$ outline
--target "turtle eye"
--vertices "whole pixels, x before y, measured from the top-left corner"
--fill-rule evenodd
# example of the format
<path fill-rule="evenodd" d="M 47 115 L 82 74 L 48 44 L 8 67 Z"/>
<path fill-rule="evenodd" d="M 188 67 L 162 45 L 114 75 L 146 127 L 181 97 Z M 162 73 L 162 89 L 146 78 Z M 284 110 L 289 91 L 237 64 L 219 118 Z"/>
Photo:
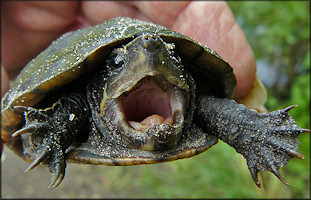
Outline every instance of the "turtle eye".
<path fill-rule="evenodd" d="M 125 63 L 125 59 L 123 55 L 122 56 L 122 52 L 119 52 L 122 50 L 118 49 L 116 50 L 114 50 L 111 55 L 110 58 L 110 62 L 109 62 L 111 67 L 114 69 L 116 69 L 121 68 L 124 64 Z"/>
<path fill-rule="evenodd" d="M 114 63 L 116 66 L 116 68 L 118 68 L 124 64 L 124 58 L 123 60 L 122 56 L 118 55 L 116 55 L 114 59 Z"/>
<path fill-rule="evenodd" d="M 117 70 L 122 69 L 123 66 L 125 62 L 124 61 L 121 56 L 116 56 L 116 58 L 111 60 L 110 61 L 108 65 L 110 68 L 110 70 Z"/>

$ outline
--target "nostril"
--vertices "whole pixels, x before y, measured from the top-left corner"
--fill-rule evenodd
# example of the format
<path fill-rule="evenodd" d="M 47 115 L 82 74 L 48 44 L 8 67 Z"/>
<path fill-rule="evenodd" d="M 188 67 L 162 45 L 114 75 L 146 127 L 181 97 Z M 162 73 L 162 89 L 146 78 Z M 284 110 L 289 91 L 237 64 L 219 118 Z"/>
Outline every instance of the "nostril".
<path fill-rule="evenodd" d="M 142 38 L 145 42 L 158 41 L 158 39 L 156 35 L 154 34 L 150 35 L 146 35 L 143 37 Z"/>
<path fill-rule="evenodd" d="M 150 37 L 149 39 L 149 35 L 145 35 L 143 38 L 145 39 L 143 40 L 149 41 Z"/>
<path fill-rule="evenodd" d="M 149 52 L 153 53 L 158 52 L 161 46 L 161 43 L 159 37 L 155 34 L 146 34 L 141 37 L 142 44 L 146 51 L 147 50 Z"/>

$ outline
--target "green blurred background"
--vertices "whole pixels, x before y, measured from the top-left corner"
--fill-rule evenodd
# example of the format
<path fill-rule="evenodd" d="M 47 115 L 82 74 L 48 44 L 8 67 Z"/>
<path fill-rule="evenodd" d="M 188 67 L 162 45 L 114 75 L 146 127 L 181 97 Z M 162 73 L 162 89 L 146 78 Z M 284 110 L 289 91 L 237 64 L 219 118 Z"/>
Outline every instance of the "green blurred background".
<path fill-rule="evenodd" d="M 41 198 L 72 197 L 76 198 L 95 197 L 106 197 L 183 198 L 310 198 L 310 134 L 302 134 L 300 138 L 301 144 L 299 152 L 305 155 L 305 160 L 292 159 L 281 171 L 290 186 L 285 186 L 272 174 L 268 172 L 260 173 L 259 179 L 262 183 L 262 188 L 258 189 L 253 182 L 243 157 L 235 152 L 235 150 L 221 141 L 208 151 L 192 158 L 154 165 L 133 166 L 123 167 L 95 166 L 68 164 L 66 177 L 61 185 L 53 191 L 47 191 L 50 176 L 46 168 L 38 168 L 27 174 L 22 174 L 28 164 L 5 150 L 2 166 L 2 197 L 6 198 L 13 197 L 34 197 Z M 310 128 L 310 6 L 309 2 L 230 2 L 229 4 L 253 49 L 258 65 L 258 74 L 267 88 L 269 96 L 266 106 L 269 110 L 276 110 L 294 104 L 300 105 L 291 112 L 299 126 Z M 14 163 L 11 159 L 17 159 Z"/>

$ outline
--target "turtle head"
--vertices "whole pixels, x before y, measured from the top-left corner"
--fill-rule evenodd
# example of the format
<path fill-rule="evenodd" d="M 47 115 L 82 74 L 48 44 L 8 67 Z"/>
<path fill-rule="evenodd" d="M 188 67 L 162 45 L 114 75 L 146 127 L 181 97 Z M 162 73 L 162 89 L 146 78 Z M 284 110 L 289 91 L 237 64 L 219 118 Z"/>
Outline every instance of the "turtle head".
<path fill-rule="evenodd" d="M 145 150 L 154 150 L 158 151 L 168 149 L 176 145 L 181 137 L 190 100 L 190 91 L 192 86 L 189 85 L 189 79 L 185 73 L 184 68 L 181 64 L 180 58 L 174 53 L 174 45 L 165 43 L 160 37 L 155 34 L 142 34 L 134 39 L 129 43 L 120 48 L 114 50 L 111 55 L 108 77 L 107 79 L 101 104 L 101 113 L 104 119 L 109 119 L 109 121 L 117 127 L 120 136 L 127 147 Z"/>

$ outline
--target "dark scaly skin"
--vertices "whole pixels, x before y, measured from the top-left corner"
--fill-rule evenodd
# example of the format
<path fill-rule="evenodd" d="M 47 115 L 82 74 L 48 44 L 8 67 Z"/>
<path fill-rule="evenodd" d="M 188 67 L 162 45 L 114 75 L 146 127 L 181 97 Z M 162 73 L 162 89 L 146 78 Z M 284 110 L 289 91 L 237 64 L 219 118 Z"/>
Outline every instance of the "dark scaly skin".
<path fill-rule="evenodd" d="M 258 176 L 258 171 L 270 171 L 276 175 L 284 184 L 289 185 L 277 169 L 284 166 L 292 157 L 303 159 L 303 155 L 296 152 L 299 144 L 298 137 L 301 132 L 310 132 L 310 130 L 303 129 L 296 125 L 294 120 L 287 112 L 296 106 L 293 106 L 266 114 L 250 110 L 241 104 L 237 104 L 234 100 L 206 96 L 198 98 L 194 117 L 194 121 L 208 134 L 214 135 L 236 149 L 236 151 L 244 156 L 246 160 L 253 179 L 256 185 L 260 187 Z M 82 94 L 73 94 L 62 97 L 53 107 L 45 110 L 38 110 L 33 108 L 17 107 L 15 108 L 25 112 L 26 120 L 26 127 L 14 133 L 15 136 L 22 134 L 25 140 L 25 146 L 31 139 L 31 143 L 43 144 L 39 146 L 30 146 L 32 156 L 36 158 L 26 171 L 30 170 L 36 166 L 41 162 L 48 166 L 53 176 L 49 189 L 52 189 L 58 186 L 64 177 L 66 165 L 65 160 L 65 152 L 68 147 L 74 143 L 81 133 L 87 128 L 89 121 L 88 117 L 89 113 L 88 106 Z M 74 113 L 77 120 L 69 121 L 69 115 Z M 32 132 L 29 134 L 23 134 L 28 132 Z M 52 124 L 51 128 L 48 124 Z"/>
<path fill-rule="evenodd" d="M 292 107 L 268 114 L 255 114 L 244 107 L 226 99 L 215 99 L 208 96 L 197 100 L 198 106 L 194 117 L 199 118 L 192 121 L 192 114 L 187 123 L 201 126 L 207 134 L 213 134 L 233 147 L 246 158 L 249 167 L 255 183 L 260 187 L 257 176 L 258 171 L 269 170 L 278 176 L 282 182 L 287 183 L 278 171 L 291 157 L 302 158 L 301 154 L 297 153 L 299 132 L 308 132 L 295 125 L 293 120 L 287 113 Z M 23 105 L 36 106 L 37 98 L 56 90 L 56 85 L 63 86 L 92 68 L 102 64 L 106 60 L 107 54 L 114 47 L 109 44 L 118 45 L 133 37 L 133 33 L 150 32 L 155 33 L 164 28 L 152 25 L 148 26 L 134 21 L 127 25 L 128 18 L 120 18 L 111 21 L 107 24 L 96 26 L 73 33 L 69 33 L 55 42 L 36 59 L 26 67 L 29 71 L 25 70 L 16 82 L 15 92 L 9 92 L 4 101 L 6 115 L 11 116 L 9 106 L 14 105 Z M 66 153 L 78 146 L 81 141 L 81 137 L 88 136 L 88 130 L 84 131 L 91 122 L 87 100 L 83 95 L 73 93 L 66 96 L 61 97 L 59 101 L 50 108 L 44 110 L 19 106 L 15 106 L 16 113 L 25 114 L 26 126 L 15 132 L 12 136 L 22 135 L 23 156 L 30 158 L 33 162 L 26 171 L 33 168 L 42 162 L 48 167 L 53 175 L 50 188 L 54 188 L 64 179 Z M 195 79 L 198 85 L 205 86 L 199 94 L 205 94 L 211 90 L 215 90 L 213 95 L 221 97 L 230 97 L 235 86 L 235 80 L 232 68 L 218 57 L 216 53 L 177 33 L 167 33 L 163 30 L 163 38 L 170 38 L 171 42 L 175 44 L 182 58 L 186 58 L 184 64 L 190 65 L 188 69 L 200 74 L 202 80 Z M 131 48 L 130 57 L 139 60 L 152 60 L 160 66 L 170 66 L 163 59 L 168 59 L 174 56 L 173 52 L 161 52 L 161 59 L 142 54 L 137 57 L 133 57 L 140 48 Z M 178 70 L 177 77 L 183 77 L 179 70 L 183 71 L 183 67 L 172 68 L 160 67 L 163 74 L 171 74 L 167 78 L 173 78 L 170 69 Z M 74 84 L 74 88 L 80 87 L 81 91 L 85 91 L 85 79 Z M 38 69 L 42 66 L 49 66 L 49 73 L 41 73 Z M 150 38 L 147 33 L 141 38 L 147 40 L 151 38 L 156 39 L 155 35 Z M 122 51 L 116 67 L 121 67 L 119 62 L 124 55 Z M 158 48 L 155 46 L 145 46 L 144 50 Z M 9 123 L 6 128 L 20 128 Z M 174 64 L 179 63 L 180 58 L 174 57 Z M 183 138 L 190 138 L 185 129 Z M 203 84 L 207 78 L 212 84 Z M 173 48 L 165 45 L 164 51 Z M 98 97 L 103 94 L 103 90 L 99 90 Z M 191 113 L 192 113 L 194 101 L 191 101 Z M 119 68 L 111 73 L 120 73 Z M 99 142 L 95 138 L 90 144 Z M 121 82 L 128 79 L 119 78 Z M 64 94 L 59 92 L 57 98 Z M 47 106 L 37 106 L 41 108 L 46 108 Z M 213 121 L 218 121 L 218 123 L 209 123 Z M 84 40 L 87 34 L 89 39 Z M 235 109 L 242 108 L 241 112 Z M 250 117 L 252 124 L 248 123 Z M 97 53 L 91 53 L 97 49 Z M 145 68 L 139 68 L 139 72 Z M 128 71 L 133 74 L 132 70 Z"/>
<path fill-rule="evenodd" d="M 284 184 L 289 185 L 277 169 L 284 166 L 292 157 L 303 159 L 303 155 L 296 152 L 299 144 L 298 137 L 300 133 L 309 131 L 298 126 L 288 112 L 293 106 L 266 114 L 250 110 L 243 105 L 238 104 L 233 100 L 205 95 L 197 97 L 196 106 L 193 122 L 207 134 L 214 135 L 236 149 L 238 153 L 242 154 L 245 158 L 252 177 L 256 185 L 260 187 L 258 176 L 258 171 L 269 171 L 275 174 Z M 71 93 L 60 98 L 52 107 L 45 110 L 16 106 L 15 109 L 25 113 L 26 124 L 24 128 L 14 133 L 13 136 L 22 135 L 24 144 L 26 150 L 25 154 L 29 154 L 34 160 L 32 164 L 28 167 L 27 171 L 41 163 L 45 164 L 53 175 L 49 189 L 53 189 L 59 185 L 65 176 L 66 160 L 65 151 L 74 144 L 79 145 L 77 139 L 87 135 L 90 120 L 89 107 L 85 96 L 79 93 Z M 69 120 L 71 114 L 75 115 L 74 120 Z"/>
<path fill-rule="evenodd" d="M 18 130 L 20 131 L 15 132 L 13 136 L 17 136 L 22 134 L 24 141 L 25 149 L 25 153 L 35 158 L 31 165 L 26 170 L 26 172 L 32 169 L 42 162 L 48 167 L 53 176 L 50 184 L 49 189 L 53 189 L 59 185 L 63 179 L 65 175 L 66 162 L 65 153 L 69 146 L 77 142 L 77 138 L 82 138 L 81 134 L 88 131 L 89 117 L 89 108 L 85 98 L 82 94 L 76 93 L 72 93 L 62 97 L 51 107 L 44 110 L 20 106 L 13 107 L 17 110 L 24 112 L 26 123 L 25 128 Z"/>
<path fill-rule="evenodd" d="M 237 103 L 233 100 L 208 96 L 198 98 L 196 106 L 195 118 L 198 124 L 205 132 L 216 136 L 234 148 L 239 153 L 243 155 L 246 160 L 253 179 L 256 185 L 260 188 L 260 183 L 258 180 L 258 171 L 269 171 L 275 174 L 285 185 L 289 185 L 277 169 L 284 166 L 291 158 L 295 157 L 300 159 L 304 159 L 303 155 L 297 152 L 299 144 L 298 135 L 303 132 L 310 132 L 310 130 L 303 129 L 299 127 L 291 116 L 288 111 L 297 106 L 291 106 L 287 108 L 268 113 L 259 113 L 253 110 L 249 110 L 246 106 Z"/>

